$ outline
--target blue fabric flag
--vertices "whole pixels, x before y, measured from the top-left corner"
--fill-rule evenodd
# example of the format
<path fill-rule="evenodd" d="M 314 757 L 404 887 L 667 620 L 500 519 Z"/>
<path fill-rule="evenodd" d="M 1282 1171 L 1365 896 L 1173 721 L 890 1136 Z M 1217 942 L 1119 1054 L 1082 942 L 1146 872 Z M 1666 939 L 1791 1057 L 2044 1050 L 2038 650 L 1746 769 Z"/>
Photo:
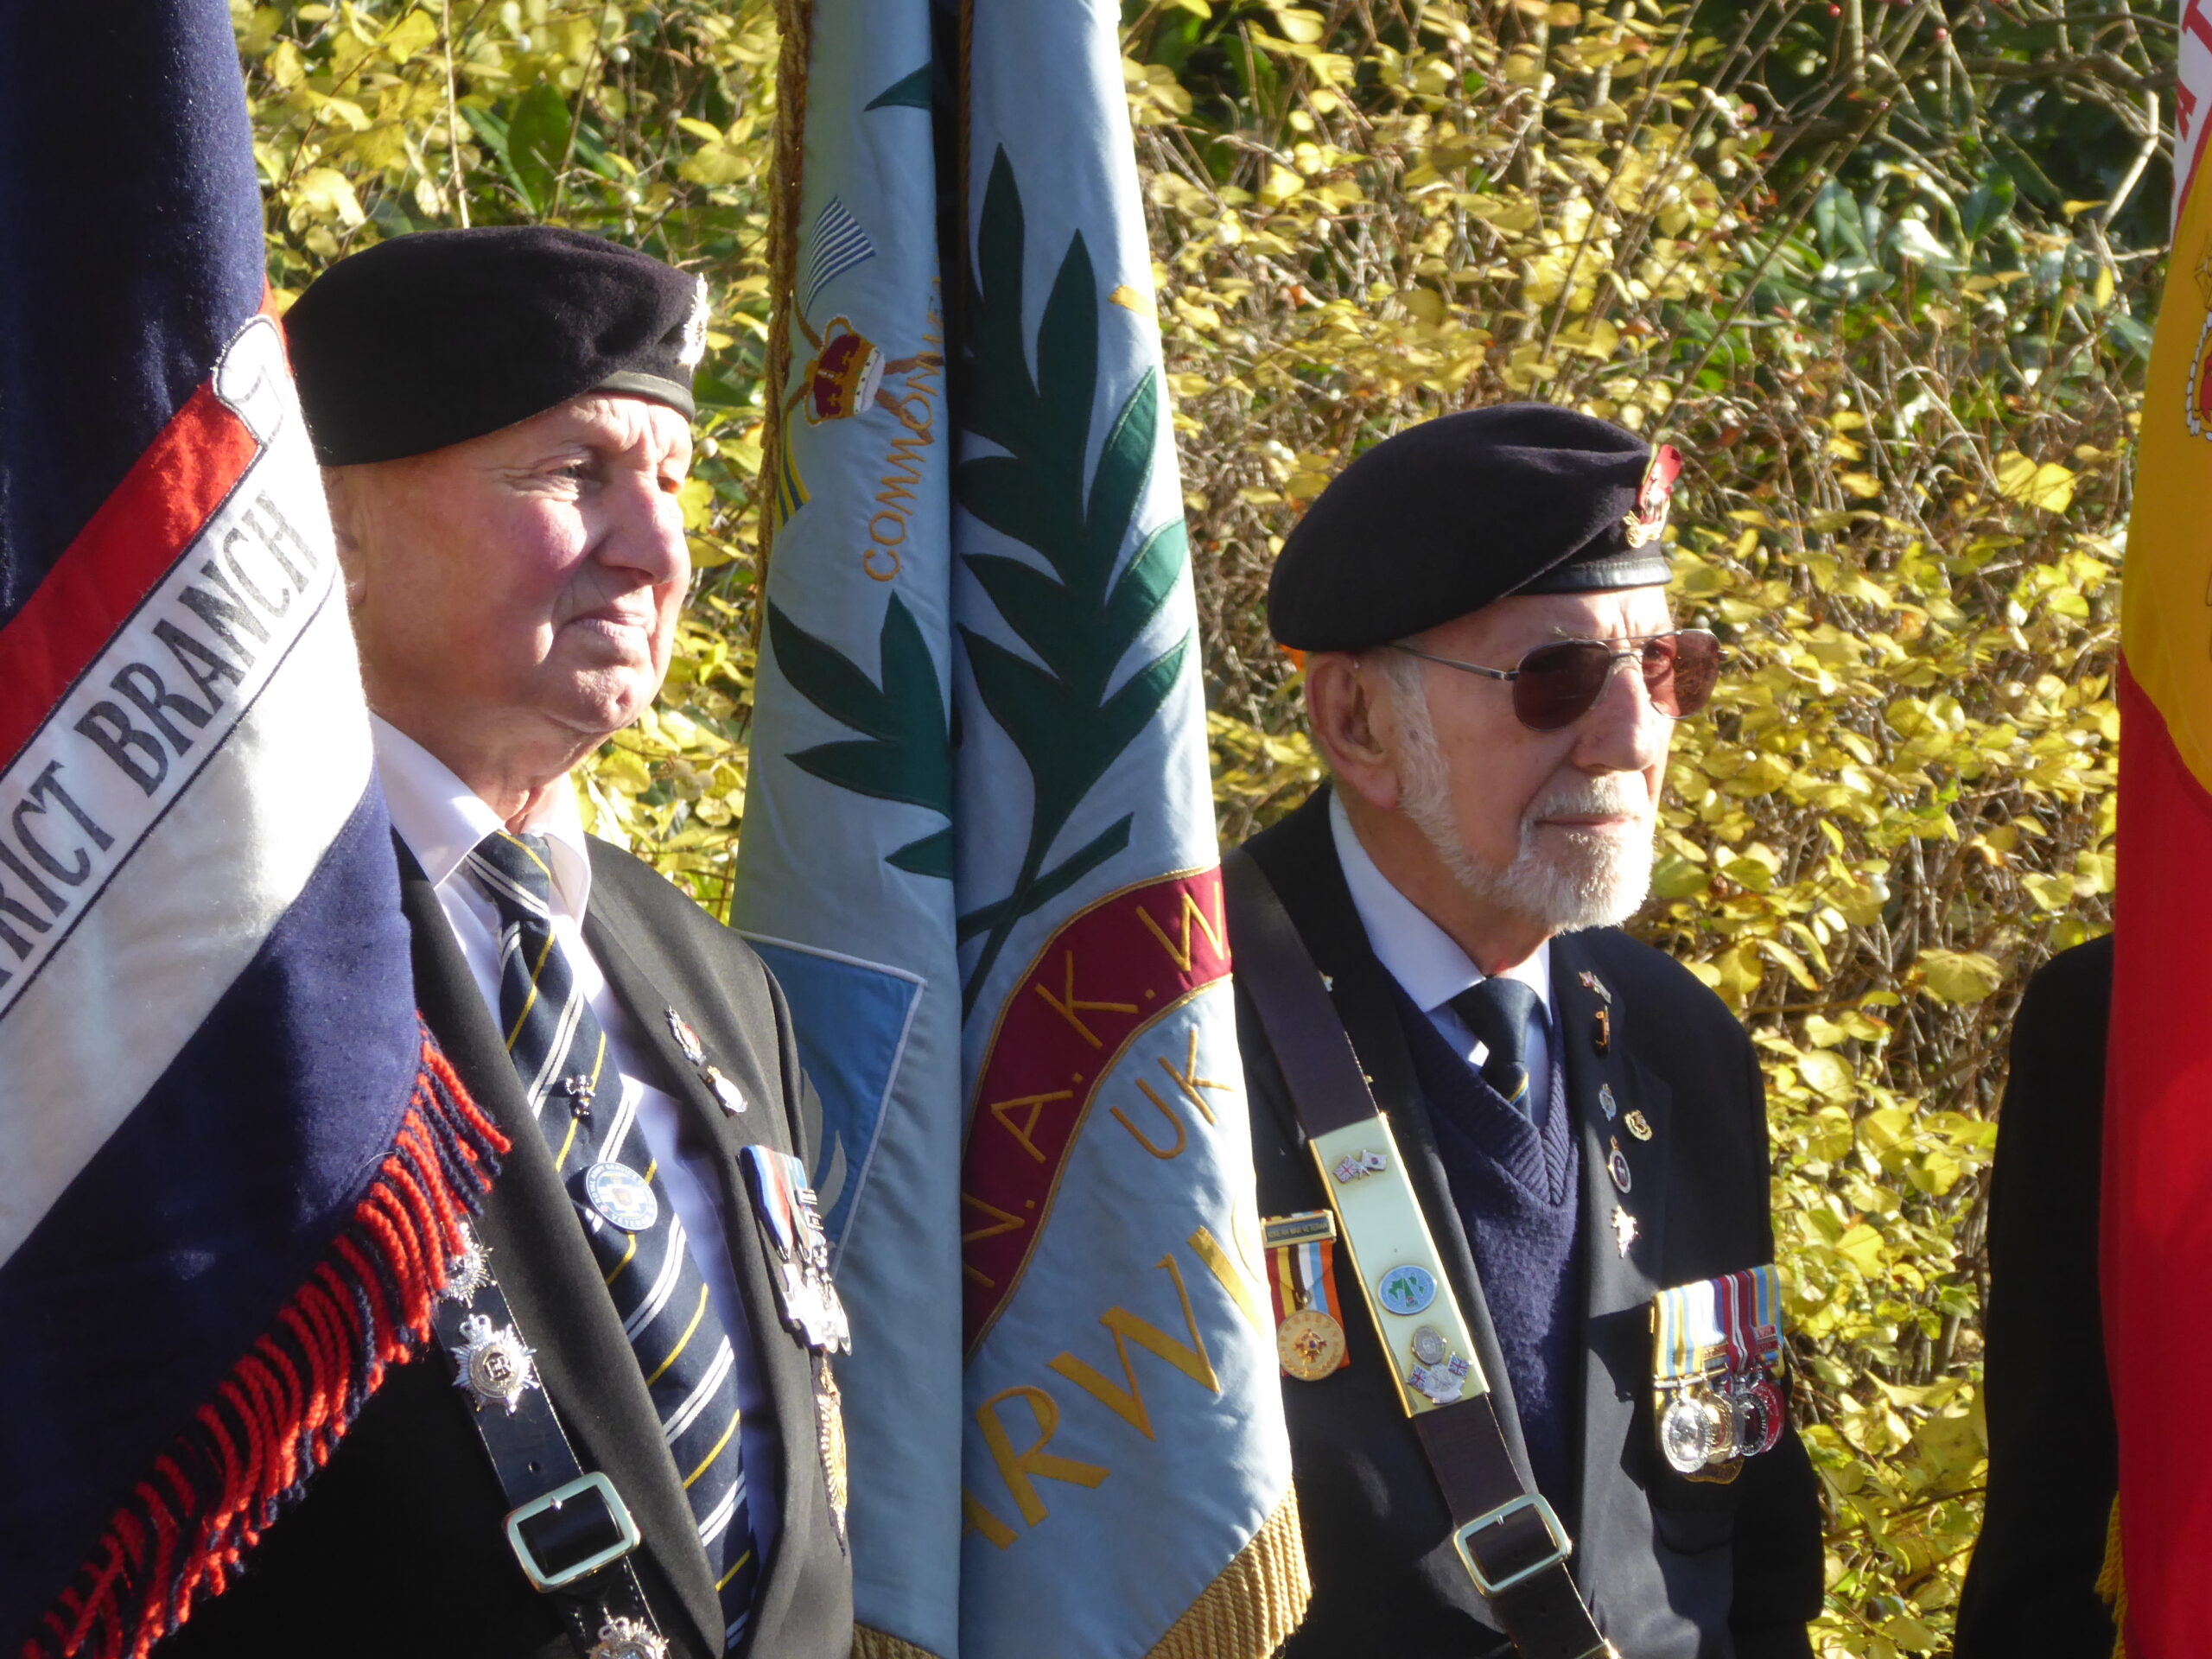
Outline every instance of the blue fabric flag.
<path fill-rule="evenodd" d="M 461 1096 L 417 1021 L 395 867 L 321 491 L 265 292 L 259 194 L 230 14 L 223 0 L 169 0 L 110 11 L 13 6 L 0 26 L 0 1650 L 28 1656 L 142 1654 L 204 1594 L 217 1593 L 283 1503 L 298 1492 L 393 1362 L 422 1340 L 460 1215 L 479 1205 L 498 1137 Z"/>
<path fill-rule="evenodd" d="M 1195 611 L 1113 7 L 976 0 L 965 38 L 950 7 L 818 0 L 812 29 L 779 474 L 737 912 L 787 988 L 830 1129 L 817 1173 L 842 1244 L 837 1274 L 855 1325 L 846 1389 L 854 1446 L 853 1542 L 862 1652 L 975 1658 L 1270 1653 L 1303 1612 L 1306 1587 L 1254 1205 L 1206 757 Z"/>

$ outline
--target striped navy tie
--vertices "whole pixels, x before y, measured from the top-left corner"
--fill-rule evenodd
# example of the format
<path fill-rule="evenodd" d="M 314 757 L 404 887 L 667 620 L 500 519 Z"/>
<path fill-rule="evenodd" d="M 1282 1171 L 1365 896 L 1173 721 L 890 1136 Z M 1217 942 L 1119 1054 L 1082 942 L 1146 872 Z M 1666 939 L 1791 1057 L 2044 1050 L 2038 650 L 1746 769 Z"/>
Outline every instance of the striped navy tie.
<path fill-rule="evenodd" d="M 726 1620 L 725 1650 L 734 1649 L 744 1632 L 760 1575 L 741 1459 L 739 1403 L 730 1333 L 715 1310 L 652 1156 L 635 1131 L 635 1103 L 613 1086 L 597 1101 L 607 1068 L 604 1031 L 582 995 L 551 925 L 550 856 L 543 836 L 500 831 L 484 838 L 465 866 L 499 912 L 499 1014 L 505 1041 L 538 1124 L 577 1207 L 686 1490 Z M 614 1225 L 587 1200 L 586 1171 L 613 1163 L 639 1169 L 658 1211 L 649 1224 L 630 1232 Z"/>
<path fill-rule="evenodd" d="M 1450 1006 L 1488 1050 L 1480 1075 L 1516 1112 L 1541 1129 L 1548 1109 L 1548 1096 L 1535 1090 L 1526 1062 L 1529 1025 L 1538 1014 L 1541 1001 L 1535 988 L 1517 980 L 1491 976 L 1450 999 Z"/>

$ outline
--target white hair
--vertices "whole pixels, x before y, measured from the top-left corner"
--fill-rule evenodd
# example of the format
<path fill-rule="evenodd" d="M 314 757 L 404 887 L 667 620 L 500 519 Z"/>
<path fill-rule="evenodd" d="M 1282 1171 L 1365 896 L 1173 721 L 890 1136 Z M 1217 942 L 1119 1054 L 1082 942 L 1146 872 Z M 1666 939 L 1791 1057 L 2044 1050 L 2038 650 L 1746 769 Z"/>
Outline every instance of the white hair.
<path fill-rule="evenodd" d="M 1476 898 L 1554 933 L 1620 924 L 1633 915 L 1649 896 L 1655 815 L 1640 777 L 1618 772 L 1593 776 L 1566 769 L 1530 803 L 1522 818 L 1518 849 L 1503 868 L 1482 860 L 1464 841 L 1450 802 L 1450 766 L 1436 736 L 1427 695 L 1426 664 L 1420 658 L 1387 646 L 1362 658 L 1389 688 L 1397 719 L 1400 806 L 1457 881 Z M 1541 821 L 1554 815 L 1629 815 L 1643 820 L 1646 833 L 1640 837 L 1554 827 L 1551 846 L 1539 834 Z"/>

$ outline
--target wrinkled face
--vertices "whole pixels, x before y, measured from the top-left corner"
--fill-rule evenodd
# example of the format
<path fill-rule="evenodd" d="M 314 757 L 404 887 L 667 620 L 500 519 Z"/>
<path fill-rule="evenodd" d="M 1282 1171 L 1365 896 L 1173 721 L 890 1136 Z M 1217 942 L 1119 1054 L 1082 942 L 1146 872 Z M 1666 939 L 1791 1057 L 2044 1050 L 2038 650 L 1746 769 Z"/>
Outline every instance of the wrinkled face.
<path fill-rule="evenodd" d="M 1513 714 L 1511 684 L 1398 655 L 1388 670 L 1395 688 L 1425 689 L 1432 741 L 1425 742 L 1417 709 L 1400 724 L 1402 805 L 1463 885 L 1551 929 L 1608 925 L 1626 919 L 1648 892 L 1653 835 L 1673 721 L 1654 709 L 1633 661 L 1619 662 L 1592 709 L 1564 730 L 1540 733 L 1527 729 Z M 1507 671 L 1536 646 L 1566 639 L 1621 639 L 1666 632 L 1672 625 L 1662 588 L 1649 587 L 1603 594 L 1526 595 L 1502 600 L 1409 642 L 1435 655 Z"/>
<path fill-rule="evenodd" d="M 461 734 L 471 746 L 531 754 L 580 753 L 636 719 L 658 692 L 690 570 L 677 497 L 691 458 L 689 425 L 675 410 L 636 397 L 589 394 L 504 430 L 415 458 L 342 469 L 333 477 L 333 499 L 371 704 L 437 753 L 449 754 L 441 734 Z"/>

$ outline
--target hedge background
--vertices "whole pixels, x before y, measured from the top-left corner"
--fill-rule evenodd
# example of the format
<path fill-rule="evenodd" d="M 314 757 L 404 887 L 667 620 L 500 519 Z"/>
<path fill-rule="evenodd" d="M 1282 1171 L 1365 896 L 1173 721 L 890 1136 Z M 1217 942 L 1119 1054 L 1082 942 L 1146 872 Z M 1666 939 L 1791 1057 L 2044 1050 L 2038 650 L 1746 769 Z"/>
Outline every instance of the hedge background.
<path fill-rule="evenodd" d="M 1808 1434 L 1830 1506 L 1826 1655 L 1942 1653 L 1985 1477 L 1978 1398 L 1985 1178 L 2005 1068 L 2001 1034 L 2025 977 L 2049 953 L 2109 926 L 2115 711 L 2109 691 L 2132 442 L 2166 235 L 2174 24 L 2151 9 L 2051 0 L 1128 0 L 1124 65 L 1147 193 L 1203 616 L 1222 829 L 1233 841 L 1296 804 L 1319 776 L 1259 607 L 1269 562 L 1300 507 L 1358 449 L 1412 419 L 1511 396 L 1564 400 L 1675 441 L 1690 459 L 1675 516 L 1678 615 L 1716 627 L 1737 655 L 1712 715 L 1678 731 L 1655 900 L 1640 923 L 1739 1011 L 1764 1056 L 1777 1154 L 1776 1198 Z M 543 220 L 600 231 L 703 273 L 715 300 L 687 521 L 700 574 L 675 673 L 654 715 L 601 753 L 588 782 L 594 817 L 717 907 L 743 815 L 767 295 L 764 203 L 778 40 L 770 0 L 584 5 L 523 0 L 249 6 L 232 0 L 266 194 L 271 279 L 286 299 L 331 259 L 382 237 L 436 226 Z"/>

